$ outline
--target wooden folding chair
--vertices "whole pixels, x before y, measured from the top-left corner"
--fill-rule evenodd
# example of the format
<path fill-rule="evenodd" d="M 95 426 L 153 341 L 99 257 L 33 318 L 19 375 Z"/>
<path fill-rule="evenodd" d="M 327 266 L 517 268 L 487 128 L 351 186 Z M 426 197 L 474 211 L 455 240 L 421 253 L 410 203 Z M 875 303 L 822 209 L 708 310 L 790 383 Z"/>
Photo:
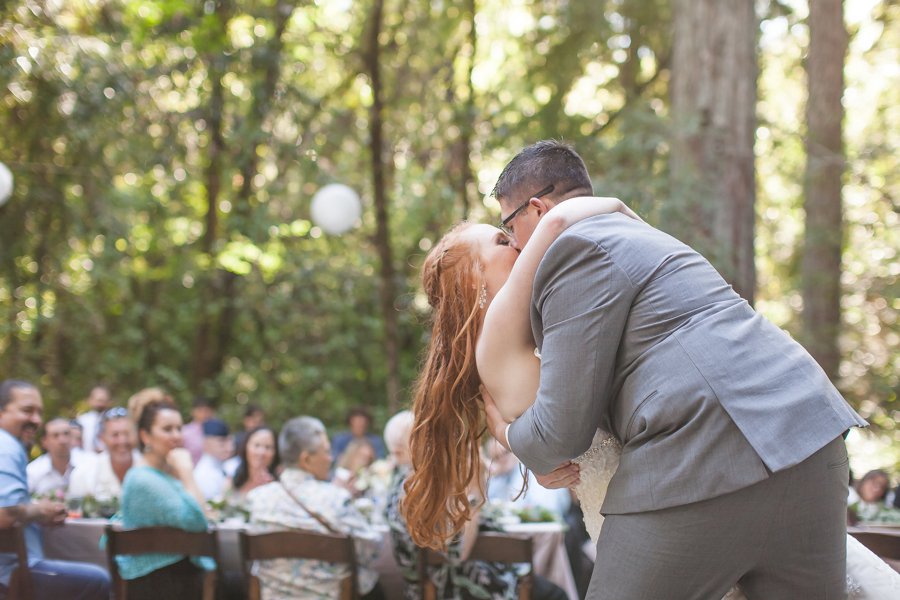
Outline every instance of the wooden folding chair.
<path fill-rule="evenodd" d="M 850 532 L 859 542 L 870 550 L 879 557 L 895 561 L 900 561 L 900 537 L 885 533 L 871 532 Z"/>
<path fill-rule="evenodd" d="M 27 551 L 25 540 L 24 530 L 22 526 L 17 525 L 12 527 L 0 530 L 0 553 L 9 554 L 15 554 L 19 565 L 12 573 L 9 581 L 8 594 L 9 599 L 34 600 L 33 584 L 30 570 L 28 566 Z"/>
<path fill-rule="evenodd" d="M 314 560 L 331 563 L 343 563 L 349 566 L 349 575 L 340 582 L 341 600 L 356 600 L 359 596 L 357 582 L 357 564 L 355 550 L 352 538 L 348 536 L 296 530 L 275 532 L 257 533 L 240 532 L 241 557 L 248 588 L 247 597 L 251 600 L 259 600 L 261 596 L 260 581 L 251 571 L 253 562 L 263 560 L 282 559 L 280 558 Z"/>
<path fill-rule="evenodd" d="M 492 532 L 480 532 L 467 560 L 475 560 L 511 564 L 523 563 L 532 566 L 533 560 L 533 547 L 531 538 Z M 423 600 L 436 600 L 437 592 L 435 585 L 428 575 L 428 566 L 438 566 L 447 562 L 446 556 L 433 550 L 419 548 L 419 556 L 418 571 Z M 518 599 L 527 600 L 531 598 L 532 578 L 532 568 L 528 573 L 519 578 L 518 591 Z"/>
<path fill-rule="evenodd" d="M 115 556 L 136 555 L 160 553 L 185 555 L 191 557 L 207 556 L 216 561 L 216 570 L 205 573 L 203 585 L 203 600 L 214 600 L 217 581 L 217 574 L 220 567 L 217 538 L 214 530 L 203 532 L 189 532 L 181 529 L 169 527 L 153 527 L 125 530 L 112 525 L 106 525 L 106 547 L 109 570 L 112 580 L 114 595 L 117 600 L 127 600 L 127 581 L 121 578 Z"/>

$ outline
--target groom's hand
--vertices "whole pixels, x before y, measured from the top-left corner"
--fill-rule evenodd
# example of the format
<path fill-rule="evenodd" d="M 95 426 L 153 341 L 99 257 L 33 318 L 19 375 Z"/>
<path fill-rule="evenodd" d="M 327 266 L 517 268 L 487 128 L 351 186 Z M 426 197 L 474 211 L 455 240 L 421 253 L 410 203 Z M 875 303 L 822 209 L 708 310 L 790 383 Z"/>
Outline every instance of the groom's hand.
<path fill-rule="evenodd" d="M 549 473 L 543 475 L 535 474 L 535 478 L 542 487 L 549 489 L 569 488 L 577 485 L 580 481 L 580 468 L 576 463 L 567 462 L 557 468 Z"/>
<path fill-rule="evenodd" d="M 484 402 L 485 413 L 488 430 L 493 437 L 503 446 L 508 450 L 511 450 L 507 439 L 506 432 L 509 423 L 503 419 L 492 398 L 483 384 L 480 388 L 481 395 Z"/>

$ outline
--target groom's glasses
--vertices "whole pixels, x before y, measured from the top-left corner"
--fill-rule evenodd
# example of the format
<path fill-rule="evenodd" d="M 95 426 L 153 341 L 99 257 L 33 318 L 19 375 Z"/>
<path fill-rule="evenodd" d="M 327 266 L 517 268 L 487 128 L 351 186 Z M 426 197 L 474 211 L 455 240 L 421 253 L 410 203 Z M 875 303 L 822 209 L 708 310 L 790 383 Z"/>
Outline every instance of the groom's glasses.
<path fill-rule="evenodd" d="M 532 198 L 540 198 L 550 193 L 555 189 L 554 185 L 550 185 L 537 193 L 529 196 L 527 200 L 517 208 L 500 223 L 499 228 L 508 236 L 513 237 L 514 233 L 512 229 L 509 225 L 513 219 L 515 219 L 524 209 L 528 207 Z"/>

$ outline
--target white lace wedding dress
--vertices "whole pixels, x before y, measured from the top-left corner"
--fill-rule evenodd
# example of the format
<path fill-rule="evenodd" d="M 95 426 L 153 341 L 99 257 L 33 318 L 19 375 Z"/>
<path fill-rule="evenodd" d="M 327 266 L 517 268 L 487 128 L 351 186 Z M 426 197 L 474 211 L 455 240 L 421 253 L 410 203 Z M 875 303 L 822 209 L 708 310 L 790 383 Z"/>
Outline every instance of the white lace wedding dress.
<path fill-rule="evenodd" d="M 580 465 L 580 483 L 574 488 L 583 510 L 586 528 L 593 542 L 597 542 L 603 521 L 600 511 L 610 481 L 618 466 L 622 448 L 615 437 L 608 433 L 598 430 L 588 451 L 572 461 Z M 897 600 L 900 596 L 900 575 L 883 561 L 852 537 L 847 535 L 847 586 L 848 598 L 852 600 Z M 723 600 L 747 600 L 739 587 L 735 586 L 728 592 Z"/>

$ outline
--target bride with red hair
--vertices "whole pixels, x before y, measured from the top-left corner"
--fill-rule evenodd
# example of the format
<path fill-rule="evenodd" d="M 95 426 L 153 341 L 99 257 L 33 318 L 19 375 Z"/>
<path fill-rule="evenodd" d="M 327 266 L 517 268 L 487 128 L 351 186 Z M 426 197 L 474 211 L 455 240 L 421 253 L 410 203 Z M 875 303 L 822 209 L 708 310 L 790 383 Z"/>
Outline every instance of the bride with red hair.
<path fill-rule="evenodd" d="M 415 420 L 410 440 L 413 470 L 405 485 L 406 496 L 400 505 L 410 534 L 418 546 L 442 549 L 453 536 L 459 533 L 477 510 L 468 497 L 473 486 L 484 496 L 479 441 L 485 431 L 480 387 L 483 381 L 502 414 L 516 417 L 534 401 L 540 369 L 530 328 L 529 309 L 532 282 L 541 258 L 563 230 L 584 218 L 617 211 L 639 219 L 628 207 L 615 198 L 578 197 L 567 200 L 545 213 L 527 246 L 520 254 L 503 231 L 485 224 L 461 223 L 448 232 L 427 256 L 422 269 L 423 287 L 433 311 L 431 338 L 415 390 L 413 408 Z M 476 363 L 476 347 L 479 354 L 486 351 L 491 356 Z M 489 339 L 479 341 L 480 336 L 489 330 Z"/>

